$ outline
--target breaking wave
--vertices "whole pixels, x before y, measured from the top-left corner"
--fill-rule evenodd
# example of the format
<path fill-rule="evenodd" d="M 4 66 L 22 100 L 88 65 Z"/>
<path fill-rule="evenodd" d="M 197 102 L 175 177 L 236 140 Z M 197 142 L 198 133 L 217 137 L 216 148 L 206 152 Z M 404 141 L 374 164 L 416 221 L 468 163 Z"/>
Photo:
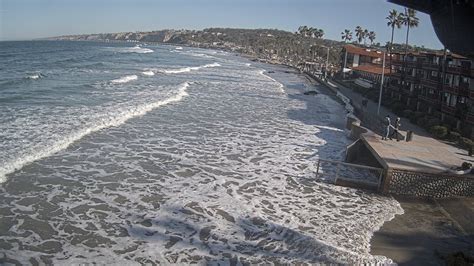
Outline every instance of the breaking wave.
<path fill-rule="evenodd" d="M 158 70 L 159 72 L 167 74 L 176 74 L 188 72 L 195 71 L 205 68 L 209 68 L 222 66 L 219 63 L 215 62 L 216 63 L 208 64 L 204 65 L 195 67 L 187 67 L 176 69 L 172 69 Z"/>
<path fill-rule="evenodd" d="M 11 173 L 34 161 L 44 158 L 65 149 L 73 143 L 92 133 L 106 128 L 119 126 L 128 120 L 135 117 L 142 116 L 154 109 L 171 103 L 180 101 L 189 94 L 186 91 L 190 84 L 189 82 L 184 82 L 178 87 L 175 95 L 163 100 L 160 100 L 134 107 L 111 114 L 106 118 L 100 119 L 87 127 L 75 131 L 57 140 L 53 144 L 29 151 L 24 155 L 11 161 L 2 162 L 3 166 L 0 166 L 0 183 L 6 182 L 6 175 Z"/>

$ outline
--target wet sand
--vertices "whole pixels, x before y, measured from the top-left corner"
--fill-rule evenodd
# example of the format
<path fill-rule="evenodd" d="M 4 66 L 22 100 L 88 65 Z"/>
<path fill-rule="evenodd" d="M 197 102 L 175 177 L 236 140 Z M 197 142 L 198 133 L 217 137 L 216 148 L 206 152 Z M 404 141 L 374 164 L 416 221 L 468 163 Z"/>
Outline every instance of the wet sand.
<path fill-rule="evenodd" d="M 395 262 L 401 265 L 445 265 L 447 257 L 460 251 L 474 259 L 474 198 L 466 198 L 435 200 L 427 199 L 415 199 L 395 197 L 400 203 L 405 212 L 403 215 L 397 215 L 393 220 L 386 222 L 380 230 L 376 232 L 371 240 L 371 255 L 382 255 L 391 258 Z M 459 266 L 459 260 L 454 264 Z M 471 260 L 467 265 L 473 265 Z"/>

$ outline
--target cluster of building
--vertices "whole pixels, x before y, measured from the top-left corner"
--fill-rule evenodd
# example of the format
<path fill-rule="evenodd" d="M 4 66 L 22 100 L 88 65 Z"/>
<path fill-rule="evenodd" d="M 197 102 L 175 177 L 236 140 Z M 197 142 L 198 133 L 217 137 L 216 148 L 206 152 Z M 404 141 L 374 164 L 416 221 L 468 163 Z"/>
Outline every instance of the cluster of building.
<path fill-rule="evenodd" d="M 410 52 L 406 54 L 402 52 L 395 52 L 388 54 L 382 51 L 349 45 L 345 45 L 343 49 L 343 56 L 341 66 L 343 77 L 354 79 L 357 84 L 364 87 L 377 89 L 383 77 L 384 81 L 384 95 L 396 100 L 405 105 L 407 110 L 422 112 L 439 119 L 441 123 L 457 130 L 467 137 L 474 139 L 474 61 L 462 56 L 448 52 Z M 385 69 L 383 67 L 385 60 Z"/>

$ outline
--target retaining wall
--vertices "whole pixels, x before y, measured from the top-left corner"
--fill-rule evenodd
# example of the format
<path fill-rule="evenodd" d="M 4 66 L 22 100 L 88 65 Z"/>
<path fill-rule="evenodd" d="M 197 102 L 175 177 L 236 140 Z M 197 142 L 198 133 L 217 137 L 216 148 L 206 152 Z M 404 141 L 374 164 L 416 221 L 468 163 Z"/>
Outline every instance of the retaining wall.
<path fill-rule="evenodd" d="M 419 197 L 442 198 L 459 197 L 457 196 L 470 197 L 474 196 L 474 177 L 470 176 L 463 176 L 425 173 L 394 169 L 389 169 L 386 176 L 388 182 L 385 182 L 384 189 L 384 193 Z"/>

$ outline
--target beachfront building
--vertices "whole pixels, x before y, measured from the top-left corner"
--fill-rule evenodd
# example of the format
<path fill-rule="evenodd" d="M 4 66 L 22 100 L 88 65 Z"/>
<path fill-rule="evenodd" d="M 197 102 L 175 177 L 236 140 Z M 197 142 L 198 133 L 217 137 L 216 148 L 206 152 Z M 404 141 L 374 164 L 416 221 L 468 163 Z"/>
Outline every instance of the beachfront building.
<path fill-rule="evenodd" d="M 382 77 L 382 69 L 384 52 L 375 49 L 359 47 L 351 44 L 348 44 L 343 47 L 342 54 L 342 62 L 341 66 L 342 72 L 345 78 L 355 78 L 355 83 L 361 86 L 369 88 L 380 82 Z M 386 55 L 386 67 L 384 70 L 384 80 L 387 81 L 389 76 L 390 69 L 388 66 L 389 61 Z"/>
<path fill-rule="evenodd" d="M 474 138 L 474 61 L 459 55 L 451 53 L 435 52 L 412 52 L 405 55 L 405 53 L 394 53 L 392 60 L 392 72 L 390 81 L 387 90 L 392 99 L 397 99 L 410 110 L 427 113 L 452 129 L 457 129 L 466 137 Z"/>

